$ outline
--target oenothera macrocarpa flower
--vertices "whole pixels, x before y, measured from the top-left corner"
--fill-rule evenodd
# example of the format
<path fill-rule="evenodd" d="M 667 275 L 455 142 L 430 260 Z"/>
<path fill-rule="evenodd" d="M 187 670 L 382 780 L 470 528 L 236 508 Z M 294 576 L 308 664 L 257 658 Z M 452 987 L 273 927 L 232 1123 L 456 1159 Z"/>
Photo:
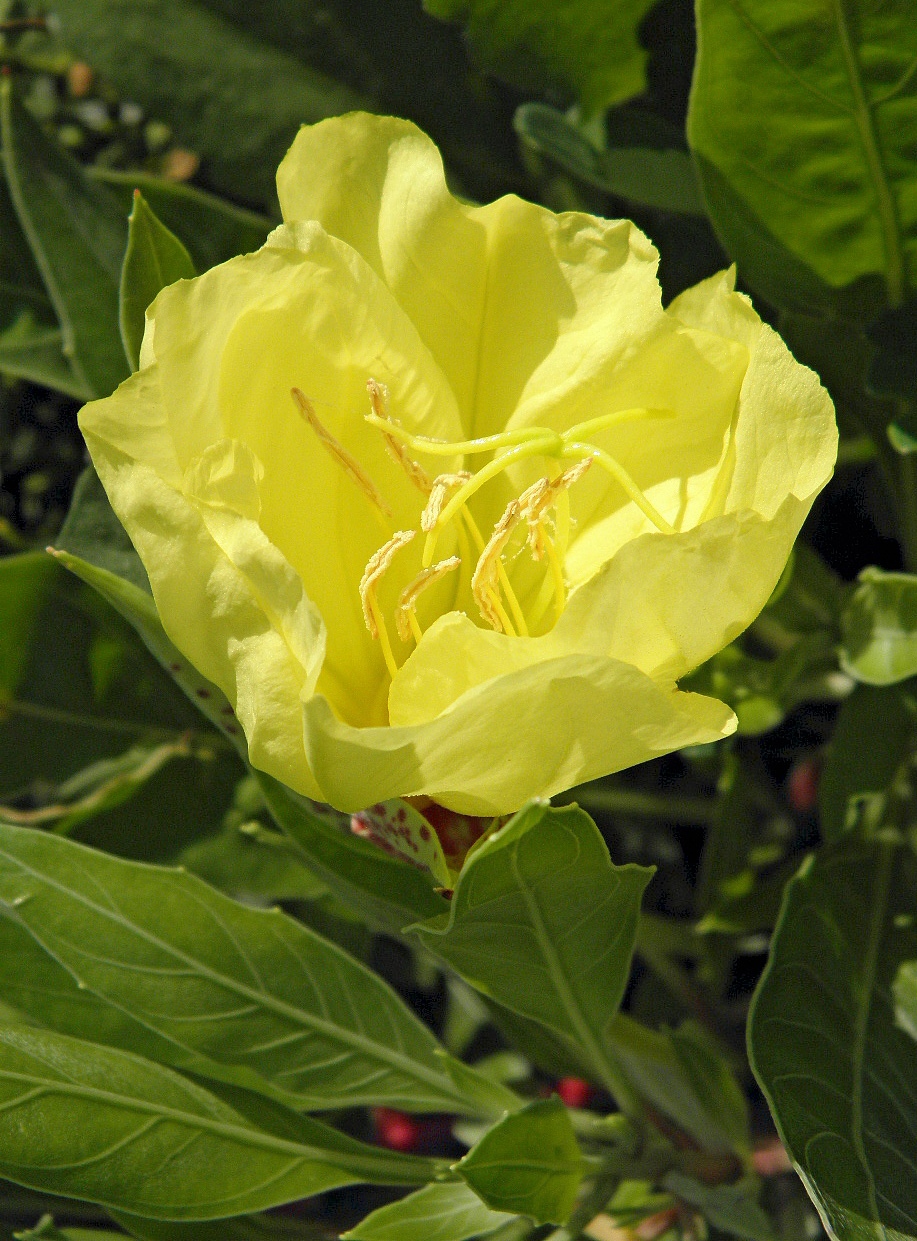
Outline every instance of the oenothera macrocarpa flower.
<path fill-rule="evenodd" d="M 449 194 L 435 145 L 409 123 L 356 113 L 303 129 L 278 170 L 283 220 L 262 249 L 164 290 L 149 311 L 140 369 L 110 397 L 86 406 L 80 421 L 103 484 L 145 564 L 166 632 L 194 665 L 227 693 L 245 732 L 252 763 L 299 791 L 349 811 L 396 796 L 427 794 L 455 811 L 490 815 L 687 745 L 723 738 L 736 724 L 728 706 L 678 689 L 677 680 L 743 631 L 768 599 L 814 497 L 830 476 L 837 446 L 832 404 L 813 373 L 799 365 L 722 273 L 661 307 L 656 250 L 632 224 L 575 213 L 555 214 L 512 196 L 475 208 Z"/>

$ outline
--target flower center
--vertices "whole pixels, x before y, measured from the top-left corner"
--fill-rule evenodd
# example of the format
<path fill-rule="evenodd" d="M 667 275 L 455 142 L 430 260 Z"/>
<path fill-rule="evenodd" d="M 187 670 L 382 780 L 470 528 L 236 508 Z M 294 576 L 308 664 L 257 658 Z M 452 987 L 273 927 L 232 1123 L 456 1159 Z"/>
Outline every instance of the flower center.
<path fill-rule="evenodd" d="M 553 603 L 555 623 L 565 608 L 567 593 L 564 563 L 571 532 L 569 491 L 594 464 L 608 473 L 659 531 L 668 535 L 675 532 L 624 468 L 610 453 L 590 442 L 589 437 L 626 422 L 674 416 L 671 410 L 634 407 L 591 418 L 560 433 L 545 427 L 527 427 L 463 441 L 449 442 L 412 434 L 390 416 L 386 386 L 371 378 L 367 384 L 372 411 L 365 420 L 380 431 L 390 455 L 426 499 L 417 530 L 395 531 L 368 561 L 359 588 L 368 632 L 379 641 L 391 677 L 399 670 L 378 596 L 378 587 L 400 552 L 420 531 L 425 535 L 421 572 L 402 589 L 393 616 L 401 642 L 420 641 L 423 634 L 417 615 L 417 601 L 428 587 L 455 571 L 470 572 L 470 591 L 484 621 L 498 632 L 527 637 Z M 548 472 L 510 501 L 485 541 L 468 503 L 489 482 L 524 460 L 537 457 L 548 462 Z M 370 502 L 377 514 L 390 519 L 393 512 L 365 470 L 318 420 L 310 401 L 297 389 L 293 389 L 293 400 L 319 440 Z M 534 562 L 546 565 L 543 580 L 526 614 L 510 581 L 506 563 L 507 546 L 519 530 Z M 478 471 L 431 474 L 414 456 L 432 458 L 494 454 Z M 436 550 L 441 535 L 449 527 L 457 538 L 458 553 L 436 561 Z"/>

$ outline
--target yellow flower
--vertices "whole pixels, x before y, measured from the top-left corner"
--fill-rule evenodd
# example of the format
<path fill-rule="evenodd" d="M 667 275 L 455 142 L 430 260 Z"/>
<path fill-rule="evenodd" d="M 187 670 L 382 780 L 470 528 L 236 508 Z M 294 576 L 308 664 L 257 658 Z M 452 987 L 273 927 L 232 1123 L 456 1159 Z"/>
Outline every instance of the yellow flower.
<path fill-rule="evenodd" d="M 86 405 L 80 421 L 99 474 L 147 569 L 166 632 L 195 666 L 226 692 L 245 731 L 252 763 L 303 793 L 349 811 L 396 796 L 425 794 L 465 814 L 494 814 L 689 744 L 719 739 L 734 729 L 733 713 L 717 700 L 678 691 L 675 682 L 748 626 L 776 584 L 802 520 L 833 467 L 837 436 L 831 403 L 814 374 L 800 365 L 722 273 L 661 308 L 654 248 L 632 224 L 573 213 L 557 215 L 512 196 L 478 208 L 449 194 L 436 147 L 407 122 L 355 113 L 303 129 L 277 173 L 284 220 L 262 249 L 163 291 L 149 311 L 140 369 L 109 398 Z"/>

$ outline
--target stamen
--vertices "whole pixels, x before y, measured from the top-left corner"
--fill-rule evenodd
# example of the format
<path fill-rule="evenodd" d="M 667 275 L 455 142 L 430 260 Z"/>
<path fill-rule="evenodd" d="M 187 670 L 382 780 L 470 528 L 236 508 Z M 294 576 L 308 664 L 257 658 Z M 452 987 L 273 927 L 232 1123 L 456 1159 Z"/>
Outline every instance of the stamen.
<path fill-rule="evenodd" d="M 529 636 L 529 628 L 515 592 L 512 587 L 501 558 L 497 562 L 497 568 L 500 584 L 507 598 L 513 618 L 520 634 L 524 636 Z M 485 543 L 473 515 L 468 508 L 463 508 L 462 516 L 475 542 L 479 556 L 484 552 Z M 459 529 L 461 537 L 462 529 L 460 524 Z M 499 591 L 497 597 L 499 599 Z"/>
<path fill-rule="evenodd" d="M 521 517 L 521 508 L 518 499 L 512 499 L 494 528 L 491 537 L 481 554 L 472 577 L 472 593 L 483 617 L 497 632 L 504 631 L 514 636 L 515 632 L 502 606 L 499 596 L 499 567 L 502 553 Z"/>
<path fill-rule="evenodd" d="M 366 383 L 374 415 L 374 425 L 379 426 L 389 453 L 395 462 L 400 465 L 414 485 L 425 495 L 429 495 L 433 484 L 429 476 L 422 466 L 408 455 L 403 444 L 392 432 L 397 425 L 388 413 L 388 388 L 371 377 Z"/>
<path fill-rule="evenodd" d="M 386 517 L 393 517 L 392 510 L 383 498 L 374 484 L 359 464 L 344 447 L 320 422 L 311 403 L 299 389 L 294 387 L 290 392 L 301 414 L 323 446 L 340 465 L 366 496 Z"/>
<path fill-rule="evenodd" d="M 608 453 L 587 443 L 573 442 L 566 444 L 563 455 L 567 457 L 593 457 L 611 476 L 617 480 L 629 497 L 661 532 L 667 534 L 674 534 L 675 530 L 655 508 L 624 468 Z"/>
<path fill-rule="evenodd" d="M 359 588 L 366 626 L 372 637 L 379 640 L 389 673 L 393 679 L 399 670 L 393 655 L 387 631 L 376 593 L 379 582 L 390 566 L 396 553 L 415 537 L 415 531 L 397 531 L 392 538 L 375 552 L 366 565 Z"/>
<path fill-rule="evenodd" d="M 462 562 L 460 557 L 453 556 L 425 569 L 402 591 L 395 612 L 396 625 L 402 641 L 408 642 L 412 634 L 419 643 L 422 633 L 416 618 L 416 605 L 418 597 L 429 586 L 460 566 Z"/>
<path fill-rule="evenodd" d="M 451 474 L 447 473 L 438 475 L 432 482 L 428 502 L 421 516 L 421 529 L 428 534 L 435 529 L 440 515 L 450 493 L 471 480 L 472 476 L 467 470 Z"/>
<path fill-rule="evenodd" d="M 568 468 L 553 479 L 545 477 L 539 480 L 524 491 L 520 497 L 523 518 L 529 525 L 528 543 L 534 559 L 540 562 L 546 551 L 544 525 L 546 514 L 557 502 L 561 494 L 565 492 L 585 474 L 591 466 L 592 458 L 588 457 Z"/>

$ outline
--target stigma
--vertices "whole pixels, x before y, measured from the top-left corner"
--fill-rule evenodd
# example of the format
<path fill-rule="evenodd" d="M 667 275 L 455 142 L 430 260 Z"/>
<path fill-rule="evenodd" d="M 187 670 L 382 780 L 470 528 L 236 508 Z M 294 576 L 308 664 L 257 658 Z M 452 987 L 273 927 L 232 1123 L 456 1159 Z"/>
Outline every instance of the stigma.
<path fill-rule="evenodd" d="M 424 634 L 417 607 L 428 588 L 457 573 L 456 601 L 468 596 L 484 625 L 509 636 L 526 637 L 561 618 L 569 594 L 564 562 L 571 538 L 570 491 L 594 467 L 606 472 L 659 532 L 670 536 L 675 530 L 612 453 L 593 443 L 593 435 L 628 422 L 671 417 L 674 411 L 637 407 L 619 410 L 581 422 L 562 432 L 539 426 L 515 428 L 497 434 L 453 442 L 412 434 L 390 414 L 387 387 L 371 377 L 367 382 L 370 410 L 364 420 L 379 431 L 391 459 L 417 490 L 419 506 L 416 529 L 393 531 L 368 562 L 358 589 L 369 635 L 379 641 L 389 675 L 394 679 L 399 667 L 378 593 L 383 579 L 396 572 L 400 554 L 418 535 L 423 536 L 420 571 L 414 573 L 400 591 L 392 614 L 400 643 L 420 642 Z M 474 517 L 471 502 L 488 484 L 522 462 L 542 461 L 545 472 L 509 501 L 486 538 Z M 392 509 L 373 480 L 316 417 L 312 404 L 295 388 L 293 400 L 325 450 L 331 454 L 380 517 L 391 519 Z M 509 573 L 514 560 L 526 551 L 532 564 L 543 571 L 540 586 L 528 591 L 524 608 Z M 480 468 L 435 472 L 436 458 L 473 458 L 487 456 Z M 436 559 L 440 538 L 448 531 L 452 544 L 451 554 Z M 554 620 L 545 620 L 550 608 Z"/>

